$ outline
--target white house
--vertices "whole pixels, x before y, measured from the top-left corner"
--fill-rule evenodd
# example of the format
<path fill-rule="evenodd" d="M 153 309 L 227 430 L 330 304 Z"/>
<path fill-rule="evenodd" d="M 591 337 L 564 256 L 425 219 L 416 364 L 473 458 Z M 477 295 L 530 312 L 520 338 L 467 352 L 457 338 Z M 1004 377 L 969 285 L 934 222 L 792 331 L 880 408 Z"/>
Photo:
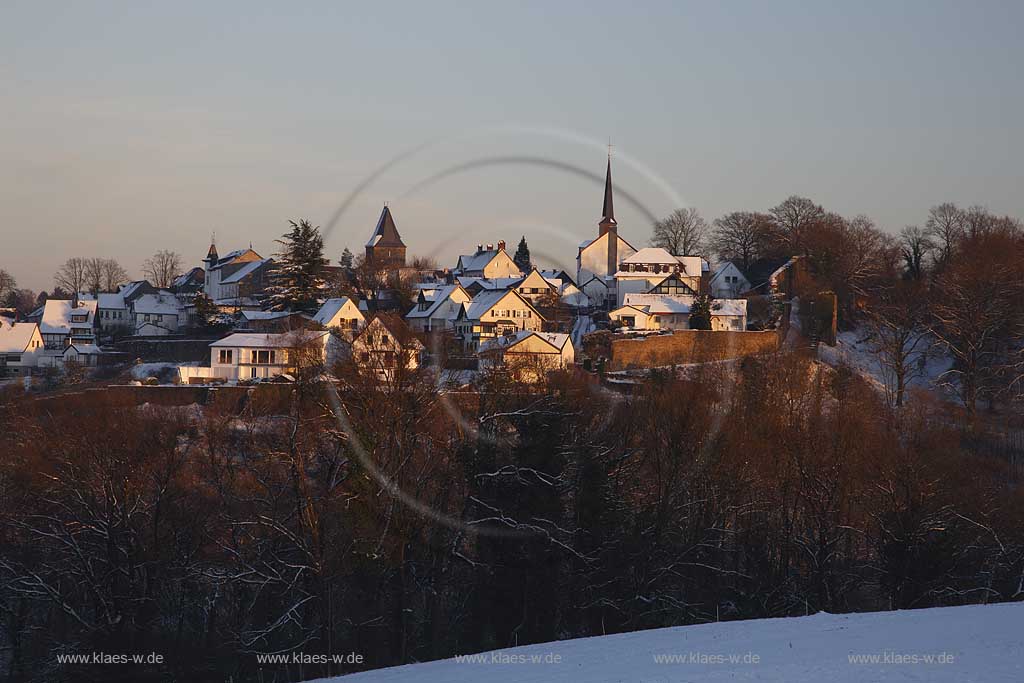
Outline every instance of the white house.
<path fill-rule="evenodd" d="M 354 333 L 366 326 L 366 318 L 358 303 L 347 297 L 327 299 L 314 316 L 313 321 L 328 329 L 337 328 L 345 332 Z"/>
<path fill-rule="evenodd" d="M 64 363 L 73 362 L 90 367 L 98 365 L 99 358 L 103 353 L 97 345 L 78 342 L 72 342 L 64 351 L 62 358 Z"/>
<path fill-rule="evenodd" d="M 504 336 L 488 341 L 481 347 L 480 355 L 486 365 L 504 365 L 519 381 L 535 381 L 542 378 L 550 371 L 571 366 L 575 361 L 575 351 L 570 334 L 548 333 L 525 330 L 509 336 Z"/>
<path fill-rule="evenodd" d="M 463 304 L 470 301 L 473 297 L 459 284 L 442 286 L 429 295 L 426 290 L 421 290 L 418 296 L 416 305 L 406 314 L 405 319 L 411 329 L 422 332 L 438 331 L 452 328 L 456 317 Z"/>
<path fill-rule="evenodd" d="M 6 319 L 0 319 L 0 374 L 21 375 L 30 373 L 32 368 L 38 364 L 38 359 L 44 349 L 44 341 L 39 329 L 39 325 L 35 323 L 8 323 Z"/>
<path fill-rule="evenodd" d="M 95 343 L 95 331 L 97 304 L 96 300 L 81 301 L 76 297 L 70 300 L 62 300 L 50 299 L 45 302 L 39 327 L 46 349 L 61 350 L 73 342 L 91 344 Z"/>
<path fill-rule="evenodd" d="M 686 295 L 672 295 L 641 293 L 626 293 L 624 305 L 609 313 L 609 318 L 619 322 L 628 330 L 645 331 L 689 329 L 689 318 L 695 297 Z M 731 299 L 729 300 L 711 300 L 711 330 L 716 331 L 741 331 L 746 329 L 746 299 Z"/>
<path fill-rule="evenodd" d="M 699 292 L 703 261 L 700 256 L 676 256 L 659 247 L 648 247 L 642 249 L 623 260 L 615 274 L 617 298 L 616 303 L 621 306 L 624 302 L 624 295 L 630 292 L 634 293 L 649 292 L 670 277 L 687 294 L 694 295 Z"/>
<path fill-rule="evenodd" d="M 478 350 L 482 342 L 508 334 L 510 335 L 522 330 L 530 330 L 539 331 L 542 327 L 544 319 L 534 306 L 514 289 L 503 291 L 484 291 L 468 302 L 462 303 L 456 315 L 453 325 L 465 348 L 472 351 Z"/>
<path fill-rule="evenodd" d="M 294 372 L 299 364 L 318 364 L 326 362 L 331 335 L 328 331 L 299 330 L 294 332 L 271 334 L 249 333 L 235 333 L 210 344 L 211 356 L 210 367 L 193 367 L 185 366 L 178 368 L 182 381 L 217 379 L 233 382 L 260 379 L 266 379 Z"/>
<path fill-rule="evenodd" d="M 747 299 L 714 299 L 711 303 L 711 318 L 712 330 L 718 330 L 745 331 L 747 324 Z"/>
<path fill-rule="evenodd" d="M 154 294 L 144 294 L 136 299 L 131 305 L 135 335 L 156 336 L 166 335 L 176 332 L 184 315 L 180 302 L 174 294 L 166 291 L 161 291 Z"/>
<path fill-rule="evenodd" d="M 97 297 L 97 316 L 100 328 L 104 332 L 113 332 L 121 329 L 130 333 L 133 329 L 129 309 L 122 291 L 115 293 L 100 293 Z"/>
<path fill-rule="evenodd" d="M 741 294 L 751 289 L 751 284 L 739 268 L 731 261 L 725 261 L 717 267 L 709 282 L 710 294 L 717 299 L 734 299 L 739 298 Z"/>

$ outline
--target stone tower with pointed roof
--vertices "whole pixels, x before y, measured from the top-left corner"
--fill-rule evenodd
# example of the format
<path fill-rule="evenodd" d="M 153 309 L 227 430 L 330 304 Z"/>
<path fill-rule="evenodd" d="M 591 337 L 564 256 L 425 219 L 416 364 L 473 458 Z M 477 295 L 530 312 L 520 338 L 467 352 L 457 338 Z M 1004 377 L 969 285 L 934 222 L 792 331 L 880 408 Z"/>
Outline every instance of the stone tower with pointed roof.
<path fill-rule="evenodd" d="M 365 244 L 366 262 L 371 266 L 382 269 L 396 269 L 403 268 L 406 263 L 406 247 L 399 234 L 389 207 L 385 205 L 370 240 Z"/>

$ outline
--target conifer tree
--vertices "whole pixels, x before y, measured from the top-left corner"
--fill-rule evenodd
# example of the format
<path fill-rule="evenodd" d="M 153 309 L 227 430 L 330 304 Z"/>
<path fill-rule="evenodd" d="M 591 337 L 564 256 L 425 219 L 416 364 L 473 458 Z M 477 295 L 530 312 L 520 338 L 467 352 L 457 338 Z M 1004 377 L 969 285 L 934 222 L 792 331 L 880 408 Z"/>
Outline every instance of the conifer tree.
<path fill-rule="evenodd" d="M 314 227 L 305 219 L 297 223 L 290 220 L 292 229 L 277 240 L 282 250 L 275 254 L 276 260 L 268 289 L 270 308 L 276 311 L 289 310 L 299 312 L 315 312 L 319 306 L 319 299 L 325 290 L 324 269 L 328 262 L 323 255 L 323 240 L 318 227 Z"/>
<path fill-rule="evenodd" d="M 522 273 L 529 273 L 532 269 L 529 249 L 524 235 L 522 236 L 513 259 L 516 264 Z"/>
<path fill-rule="evenodd" d="M 711 319 L 711 305 L 710 298 L 706 295 L 700 295 L 695 298 L 694 302 L 691 306 L 689 318 L 689 329 L 712 330 Z"/>

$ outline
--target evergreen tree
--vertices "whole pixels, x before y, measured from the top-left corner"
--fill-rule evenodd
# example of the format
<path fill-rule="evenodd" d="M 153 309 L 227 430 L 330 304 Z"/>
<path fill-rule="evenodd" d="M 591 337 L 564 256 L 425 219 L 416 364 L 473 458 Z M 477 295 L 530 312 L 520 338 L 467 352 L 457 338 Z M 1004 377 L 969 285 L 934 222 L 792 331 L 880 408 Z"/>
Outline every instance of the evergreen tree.
<path fill-rule="evenodd" d="M 522 273 L 529 273 L 532 269 L 529 249 L 524 235 L 522 236 L 514 256 L 513 260 L 519 268 Z"/>
<path fill-rule="evenodd" d="M 299 222 L 290 221 L 292 229 L 276 242 L 281 245 L 281 251 L 274 255 L 277 259 L 271 279 L 271 286 L 267 288 L 271 310 L 279 311 L 288 310 L 313 313 L 319 306 L 319 299 L 325 290 L 324 269 L 328 262 L 323 255 L 323 240 L 318 227 L 314 227 L 306 219 Z"/>
<path fill-rule="evenodd" d="M 346 245 L 339 260 L 340 266 L 347 272 L 353 271 L 354 255 Z"/>
<path fill-rule="evenodd" d="M 205 328 L 214 324 L 219 313 L 219 310 L 211 298 L 204 291 L 198 291 L 194 296 L 193 300 L 195 308 L 195 315 L 196 325 L 201 328 Z"/>
<path fill-rule="evenodd" d="M 689 321 L 689 329 L 712 330 L 711 319 L 711 303 L 709 295 L 700 295 L 695 298 L 690 310 Z"/>

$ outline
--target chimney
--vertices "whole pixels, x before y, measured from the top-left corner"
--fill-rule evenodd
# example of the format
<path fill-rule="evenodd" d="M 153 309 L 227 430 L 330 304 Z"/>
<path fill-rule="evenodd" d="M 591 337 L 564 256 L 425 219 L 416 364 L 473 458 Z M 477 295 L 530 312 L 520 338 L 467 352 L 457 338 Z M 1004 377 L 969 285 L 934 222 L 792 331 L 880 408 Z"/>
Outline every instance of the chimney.
<path fill-rule="evenodd" d="M 506 244 L 504 240 L 499 240 L 497 244 L 498 251 L 499 250 L 503 250 L 506 248 Z"/>
<path fill-rule="evenodd" d="M 478 244 L 477 247 L 477 253 L 479 253 L 483 251 L 483 244 Z"/>
<path fill-rule="evenodd" d="M 489 243 L 486 246 L 487 251 L 492 251 L 494 247 L 493 248 L 493 244 Z"/>

